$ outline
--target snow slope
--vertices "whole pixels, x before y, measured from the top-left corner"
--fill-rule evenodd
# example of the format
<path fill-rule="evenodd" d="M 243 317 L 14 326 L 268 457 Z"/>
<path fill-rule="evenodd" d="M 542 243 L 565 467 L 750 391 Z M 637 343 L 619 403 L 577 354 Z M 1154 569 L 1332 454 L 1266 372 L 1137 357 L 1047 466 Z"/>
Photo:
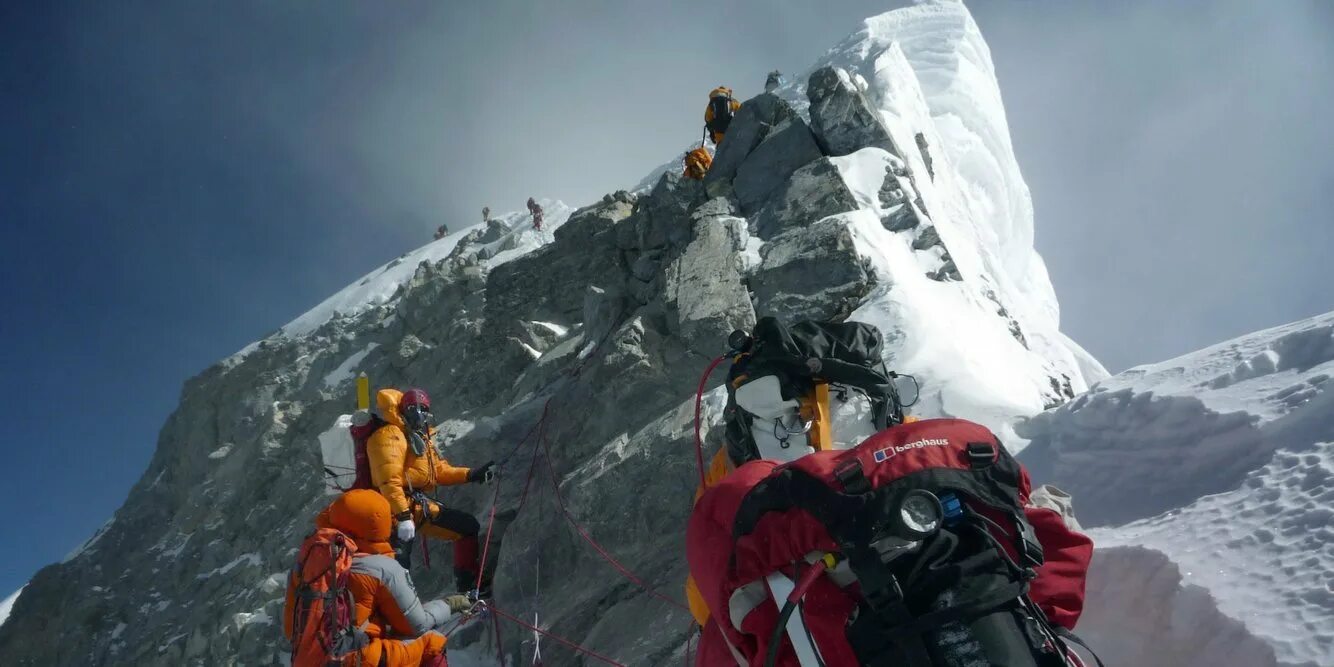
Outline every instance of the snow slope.
<path fill-rule="evenodd" d="M 323 301 L 287 324 L 271 337 L 299 337 L 311 334 L 328 321 L 341 317 L 353 317 L 370 308 L 392 302 L 402 284 L 411 278 L 423 262 L 433 263 L 445 259 L 466 236 L 482 225 L 473 225 L 459 230 L 407 253 L 368 274 Z M 507 248 L 488 261 L 493 265 L 497 265 L 552 241 L 554 231 L 564 223 L 573 209 L 558 200 L 541 199 L 537 202 L 544 208 L 544 226 L 541 232 L 532 229 L 530 215 L 526 212 L 512 212 L 493 218 L 504 227 L 504 235 L 490 244 L 500 248 Z M 231 363 L 237 362 L 263 341 L 256 341 L 230 358 Z"/>
<path fill-rule="evenodd" d="M 1096 360 L 1059 333 L 1059 307 L 1043 261 L 1033 247 L 1034 217 L 1031 196 L 1014 155 L 999 86 L 988 47 L 977 24 L 961 1 L 943 0 L 922 3 L 867 19 L 863 28 L 832 49 L 811 70 L 829 64 L 844 68 L 863 80 L 886 125 L 917 177 L 914 182 L 962 274 L 987 282 L 1005 308 L 1023 324 L 1029 347 L 1044 357 L 1076 365 L 1090 384 L 1108 375 Z M 808 106 L 804 90 L 808 71 L 779 92 L 799 110 Z M 919 134 L 927 147 L 916 151 Z M 933 171 L 934 178 L 919 177 Z"/>
<path fill-rule="evenodd" d="M 26 585 L 0 601 L 0 626 L 3 626 L 8 619 L 11 613 L 14 604 L 26 586 Z"/>
<path fill-rule="evenodd" d="M 1334 391 L 1334 312 L 1245 336 L 1159 364 L 1137 367 L 1101 383 L 1071 403 L 1021 424 L 1018 431 L 1033 441 L 1023 457 L 1037 478 L 1056 483 L 1075 495 L 1081 520 L 1101 527 L 1091 531 L 1100 550 L 1093 579 L 1127 559 L 1139 559 L 1137 548 L 1162 554 L 1179 569 L 1183 586 L 1201 588 L 1222 614 L 1233 619 L 1272 649 L 1274 664 L 1334 664 Z M 1138 588 L 1146 581 L 1122 579 L 1117 586 Z M 1095 625 L 1090 632 L 1111 638 L 1116 633 Z M 1090 595 L 1089 606 L 1116 602 Z"/>
<path fill-rule="evenodd" d="M 1057 404 L 1109 375 L 1094 358 L 1059 332 L 1059 307 L 1042 259 L 1033 248 L 1034 219 L 1029 191 L 1017 165 L 989 50 L 973 18 L 961 2 L 927 2 L 867 19 L 862 29 L 829 51 L 810 71 L 829 64 L 844 68 L 875 106 L 900 155 L 871 147 L 833 160 L 862 209 L 839 217 L 851 224 L 858 250 L 875 270 L 879 285 L 850 318 L 875 324 L 887 335 L 888 364 L 922 381 L 921 402 L 911 411 L 921 416 L 959 416 L 986 423 L 1017 451 L 1026 442 L 1014 434 L 1013 423 Z M 890 231 L 880 221 L 910 205 L 924 222 L 916 230 Z M 805 114 L 807 73 L 777 93 Z M 886 170 L 899 173 L 905 204 L 885 200 Z M 931 279 L 927 273 L 957 272 L 952 280 Z"/>

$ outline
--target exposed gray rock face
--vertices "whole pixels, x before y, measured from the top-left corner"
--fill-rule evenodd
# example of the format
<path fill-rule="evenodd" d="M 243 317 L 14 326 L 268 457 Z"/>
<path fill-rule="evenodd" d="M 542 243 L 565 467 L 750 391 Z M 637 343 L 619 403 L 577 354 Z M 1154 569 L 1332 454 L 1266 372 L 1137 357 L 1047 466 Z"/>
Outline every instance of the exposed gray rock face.
<path fill-rule="evenodd" d="M 927 140 L 924 134 L 919 132 L 915 136 L 915 142 L 927 168 L 929 177 L 934 181 L 935 175 L 933 159 L 930 152 L 930 148 Z"/>
<path fill-rule="evenodd" d="M 559 230 L 568 242 L 548 245 L 530 256 L 501 265 L 490 272 L 487 281 L 487 315 L 499 322 L 511 319 L 540 320 L 570 325 L 579 321 L 583 305 L 583 289 L 586 284 L 604 285 L 619 284 L 622 272 L 615 240 L 615 223 L 629 215 L 630 207 L 625 201 L 613 200 L 582 209 L 572 216 Z"/>
<path fill-rule="evenodd" d="M 719 203 L 706 204 L 701 182 L 683 178 L 679 173 L 670 172 L 662 175 L 651 192 L 637 201 L 632 216 L 616 227 L 616 244 L 621 253 L 621 261 L 629 269 L 623 283 L 623 292 L 638 305 L 660 311 L 665 267 L 690 243 L 693 226 L 692 211 L 702 206 L 727 206 Z"/>
<path fill-rule="evenodd" d="M 828 216 L 854 210 L 858 207 L 854 196 L 843 181 L 836 168 L 827 158 L 820 158 L 798 169 L 778 190 L 767 205 L 760 209 L 753 218 L 757 234 L 761 239 L 768 240 L 787 229 L 812 223 Z"/>
<path fill-rule="evenodd" d="M 586 289 L 585 294 L 583 316 L 583 322 L 585 337 L 590 340 L 599 340 L 606 335 L 621 321 L 626 309 L 625 297 L 616 289 L 609 291 L 590 284 Z"/>
<path fill-rule="evenodd" d="M 772 315 L 787 319 L 828 319 L 846 317 L 873 287 L 873 279 L 858 255 L 846 223 L 838 218 L 832 218 L 804 227 L 792 229 L 773 239 L 762 249 L 763 261 L 751 284 L 755 294 L 755 312 L 760 317 Z"/>
<path fill-rule="evenodd" d="M 922 229 L 919 233 L 917 237 L 913 242 L 912 247 L 916 250 L 924 250 L 934 247 L 944 247 L 940 238 L 939 233 L 933 225 Z"/>
<path fill-rule="evenodd" d="M 635 203 L 639 200 L 637 196 L 622 190 L 612 194 L 605 195 L 600 202 L 580 209 L 573 213 L 567 223 L 556 229 L 553 235 L 558 242 L 577 244 L 598 240 L 605 233 L 612 230 L 616 223 L 628 217 L 633 211 Z"/>
<path fill-rule="evenodd" d="M 714 192 L 712 187 L 715 183 L 731 181 L 746 158 L 767 136 L 774 127 L 796 115 L 787 103 L 773 94 L 765 93 L 744 102 L 732 121 L 723 141 L 719 146 L 704 182 L 710 187 L 710 193 Z"/>
<path fill-rule="evenodd" d="M 794 172 L 803 166 L 822 157 L 808 126 L 799 117 L 793 117 L 772 128 L 765 138 L 743 162 L 737 172 L 733 185 L 742 212 L 748 215 L 754 215 Z"/>
<path fill-rule="evenodd" d="M 810 103 L 811 128 L 824 153 L 833 156 L 847 155 L 868 146 L 881 148 L 900 158 L 904 155 L 898 150 L 888 130 L 881 121 L 878 113 L 863 93 L 853 82 L 845 70 L 832 66 L 825 66 L 813 72 L 808 80 L 807 93 Z"/>
<path fill-rule="evenodd" d="M 743 284 L 738 254 L 742 249 L 737 238 L 729 232 L 728 219 L 721 216 L 705 216 L 696 221 L 694 239 L 679 258 L 667 269 L 665 296 L 669 330 L 680 337 L 692 351 L 705 356 L 714 356 L 729 333 L 738 328 L 750 329 L 755 324 L 755 315 L 746 286 Z"/>

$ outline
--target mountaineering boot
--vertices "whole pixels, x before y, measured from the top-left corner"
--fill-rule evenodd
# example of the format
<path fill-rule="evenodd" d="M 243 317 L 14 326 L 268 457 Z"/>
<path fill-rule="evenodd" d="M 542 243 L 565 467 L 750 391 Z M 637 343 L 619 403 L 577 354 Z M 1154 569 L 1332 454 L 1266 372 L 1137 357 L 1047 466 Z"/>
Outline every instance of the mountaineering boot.
<path fill-rule="evenodd" d="M 390 543 L 393 549 L 395 560 L 406 570 L 411 571 L 411 554 L 415 545 L 415 541 L 403 542 L 397 539 L 397 536 L 391 536 Z"/>
<path fill-rule="evenodd" d="M 475 536 L 465 536 L 454 542 L 454 568 L 457 590 L 462 592 L 471 591 L 478 587 L 478 578 L 480 551 L 479 539 Z"/>

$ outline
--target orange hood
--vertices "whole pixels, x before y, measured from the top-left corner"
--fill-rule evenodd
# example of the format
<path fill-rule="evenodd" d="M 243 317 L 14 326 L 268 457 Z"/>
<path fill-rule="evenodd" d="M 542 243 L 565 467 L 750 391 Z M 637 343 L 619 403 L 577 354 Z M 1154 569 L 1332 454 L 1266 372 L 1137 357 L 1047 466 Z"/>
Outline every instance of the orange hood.
<path fill-rule="evenodd" d="M 360 551 L 379 554 L 388 554 L 394 551 L 388 543 L 392 527 L 390 503 L 378 492 L 368 489 L 354 489 L 339 496 L 316 518 L 316 525 L 321 528 L 334 528 L 353 538 L 357 543 Z"/>
<path fill-rule="evenodd" d="M 377 391 L 376 401 L 379 414 L 383 420 L 402 429 L 406 426 L 399 412 L 398 407 L 404 393 L 396 389 L 387 388 Z"/>

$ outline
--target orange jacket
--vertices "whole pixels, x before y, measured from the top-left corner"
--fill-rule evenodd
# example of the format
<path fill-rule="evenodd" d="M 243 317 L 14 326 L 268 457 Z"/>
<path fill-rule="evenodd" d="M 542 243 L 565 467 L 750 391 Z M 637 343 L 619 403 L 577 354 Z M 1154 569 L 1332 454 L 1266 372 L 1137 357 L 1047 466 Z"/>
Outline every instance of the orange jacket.
<path fill-rule="evenodd" d="M 346 492 L 319 514 L 316 520 L 317 527 L 337 529 L 353 539 L 357 547 L 347 585 L 355 604 L 355 625 L 364 629 L 372 641 L 359 652 L 363 664 L 391 667 L 418 667 L 424 660 L 443 653 L 447 638 L 434 630 L 451 617 L 451 611 L 443 601 L 420 602 L 406 570 L 393 558 L 393 549 L 388 543 L 392 522 L 387 501 L 373 490 L 362 489 Z M 296 574 L 289 576 L 283 632 L 291 639 L 294 621 Z"/>
<path fill-rule="evenodd" d="M 715 485 L 733 471 L 735 467 L 728 456 L 726 447 L 722 447 L 714 456 L 706 473 L 704 483 L 698 487 L 693 502 L 697 502 L 707 489 Z M 685 589 L 689 609 L 692 615 L 700 626 L 706 626 L 710 615 L 707 605 L 692 575 L 688 574 Z"/>
<path fill-rule="evenodd" d="M 724 96 L 729 98 L 732 94 L 731 88 L 719 87 L 710 92 L 709 99 L 711 100 L 715 97 Z M 714 116 L 711 104 L 706 106 L 705 121 L 706 125 L 712 122 Z M 732 99 L 729 106 L 734 115 L 741 107 L 741 102 L 735 99 Z"/>
<path fill-rule="evenodd" d="M 448 486 L 466 483 L 470 468 L 456 467 L 440 456 L 432 442 L 433 430 L 428 434 L 422 456 L 417 456 L 409 445 L 406 428 L 397 408 L 403 392 L 393 389 L 382 389 L 377 394 L 377 405 L 380 415 L 388 424 L 377 430 L 367 441 L 367 452 L 373 484 L 388 501 L 393 515 L 397 516 L 412 509 L 409 494 L 414 491 L 430 492 L 438 485 Z"/>

